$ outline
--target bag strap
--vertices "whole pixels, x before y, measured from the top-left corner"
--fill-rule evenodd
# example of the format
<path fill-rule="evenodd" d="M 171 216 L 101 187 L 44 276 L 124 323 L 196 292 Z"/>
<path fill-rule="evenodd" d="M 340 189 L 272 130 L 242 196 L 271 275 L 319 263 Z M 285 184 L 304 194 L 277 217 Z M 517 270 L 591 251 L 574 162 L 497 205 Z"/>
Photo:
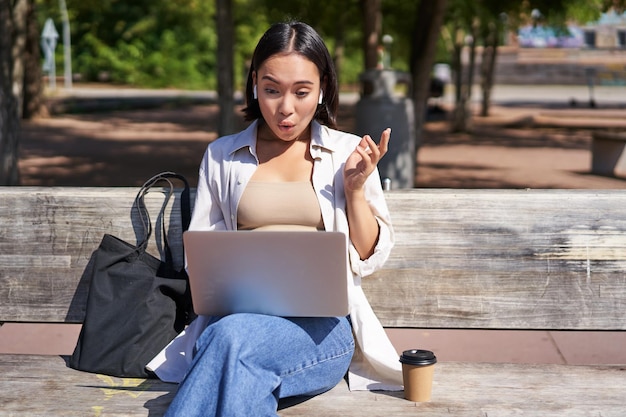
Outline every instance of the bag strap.
<path fill-rule="evenodd" d="M 152 234 L 152 224 L 149 212 L 145 204 L 144 197 L 155 184 L 161 180 L 154 181 L 154 176 L 144 184 L 139 191 L 135 199 L 135 205 L 138 211 L 143 230 L 143 238 L 137 245 L 140 250 L 145 250 Z M 161 179 L 169 184 L 169 188 L 166 189 L 165 197 L 159 212 L 158 218 L 163 218 L 166 208 L 173 193 L 174 187 L 172 182 L 167 179 Z"/>
<path fill-rule="evenodd" d="M 173 192 L 174 188 L 171 179 L 177 179 L 183 183 L 184 187 L 180 197 L 180 209 L 182 232 L 188 230 L 191 219 L 191 206 L 190 189 L 188 181 L 183 175 L 170 171 L 166 171 L 158 174 L 146 181 L 138 193 L 136 200 L 136 204 L 139 210 L 141 219 L 144 229 L 145 240 L 140 245 L 145 251 L 151 234 L 152 227 L 148 211 L 145 205 L 144 198 L 148 191 L 158 183 L 164 181 L 170 185 L 156 221 L 160 222 L 154 227 L 160 227 L 163 241 L 163 248 L 165 255 L 165 262 L 171 265 L 173 264 L 173 258 L 170 247 L 168 242 L 165 224 L 165 211 Z"/>

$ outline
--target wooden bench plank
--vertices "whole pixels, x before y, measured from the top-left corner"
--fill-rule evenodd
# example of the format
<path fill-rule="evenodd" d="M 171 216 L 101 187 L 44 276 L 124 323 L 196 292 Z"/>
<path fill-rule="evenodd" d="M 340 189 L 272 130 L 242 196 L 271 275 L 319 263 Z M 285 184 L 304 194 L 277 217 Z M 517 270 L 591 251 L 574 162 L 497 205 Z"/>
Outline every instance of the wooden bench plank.
<path fill-rule="evenodd" d="M 624 329 L 626 324 L 626 211 L 620 208 L 626 204 L 626 191 L 489 190 L 413 190 L 401 192 L 390 192 L 387 196 L 397 234 L 397 243 L 384 269 L 371 278 L 364 279 L 364 288 L 375 311 L 386 326 L 409 327 L 538 329 Z"/>
<path fill-rule="evenodd" d="M 621 417 L 626 411 L 626 402 L 622 394 L 626 391 L 626 368 L 618 366 L 527 365 L 443 362 L 436 365 L 432 401 L 428 403 L 414 403 L 403 399 L 403 392 L 349 392 L 344 382 L 326 393 L 280 411 L 279 415 L 285 417 L 308 416 L 346 417 L 367 415 L 380 417 L 414 415 L 427 416 L 470 416 L 549 415 Z M 67 368 L 62 357 L 19 355 L 2 355 L 0 362 L 0 415 L 57 416 L 147 416 L 154 417 L 162 415 L 173 397 L 176 386 L 153 380 L 120 379 L 79 372 Z"/>
<path fill-rule="evenodd" d="M 49 416 L 143 416 L 162 415 L 173 397 L 176 388 L 176 384 L 168 384 L 155 380 L 131 379 L 122 379 L 76 371 L 67 367 L 65 359 L 57 356 L 0 355 L 0 415 Z"/>
<path fill-rule="evenodd" d="M 364 280 L 363 286 L 383 325 L 390 327 L 623 330 L 626 326 L 626 196 L 626 190 L 595 191 L 588 190 L 403 190 L 388 192 L 387 197 L 397 233 L 397 243 L 384 270 Z M 0 189 L 0 279 L 0 321 L 81 322 L 88 284 L 78 282 L 90 255 L 97 246 L 103 234 L 110 233 L 134 243 L 137 231 L 132 228 L 130 206 L 137 188 L 69 188 L 55 189 L 22 187 Z M 163 199 L 160 193 L 151 193 L 147 201 L 154 213 Z M 180 232 L 180 224 L 175 220 L 171 230 Z"/>

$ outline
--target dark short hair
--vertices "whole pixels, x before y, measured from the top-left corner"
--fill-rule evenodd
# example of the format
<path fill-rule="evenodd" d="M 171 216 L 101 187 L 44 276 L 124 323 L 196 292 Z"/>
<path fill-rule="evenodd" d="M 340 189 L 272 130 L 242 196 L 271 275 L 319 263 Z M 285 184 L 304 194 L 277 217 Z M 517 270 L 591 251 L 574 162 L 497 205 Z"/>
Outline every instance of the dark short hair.
<path fill-rule="evenodd" d="M 317 66 L 320 76 L 320 83 L 324 85 L 323 90 L 324 99 L 323 104 L 319 105 L 314 117 L 319 123 L 332 127 L 336 127 L 336 115 L 338 104 L 338 85 L 335 67 L 329 52 L 324 42 L 318 33 L 310 26 L 301 22 L 290 22 L 286 23 L 278 23 L 271 26 L 260 39 L 253 54 L 247 80 L 246 91 L 246 106 L 243 110 L 246 121 L 255 120 L 262 117 L 258 101 L 253 96 L 253 81 L 252 74 L 269 58 L 277 54 L 289 52 L 300 54 L 312 62 Z"/>

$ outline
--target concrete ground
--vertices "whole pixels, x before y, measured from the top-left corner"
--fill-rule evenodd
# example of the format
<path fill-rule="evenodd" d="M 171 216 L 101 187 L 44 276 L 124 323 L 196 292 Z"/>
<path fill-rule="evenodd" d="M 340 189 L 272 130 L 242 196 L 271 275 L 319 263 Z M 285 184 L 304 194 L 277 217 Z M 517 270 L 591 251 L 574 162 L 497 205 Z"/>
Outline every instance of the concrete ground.
<path fill-rule="evenodd" d="M 584 86 L 496 86 L 493 97 L 494 105 L 490 117 L 473 119 L 470 133 L 450 133 L 443 113 L 433 112 L 425 128 L 423 141 L 418 153 L 416 187 L 443 188 L 565 188 L 626 189 L 626 178 L 593 175 L 590 171 L 591 157 L 591 132 L 596 129 L 626 130 L 626 91 L 623 87 L 595 88 L 596 108 L 588 108 L 589 90 Z M 193 105 L 176 103 L 151 109 L 129 110 L 52 116 L 24 123 L 21 134 L 21 169 L 23 185 L 78 185 L 96 186 L 139 185 L 152 174 L 167 169 L 181 172 L 194 184 L 197 178 L 197 166 L 208 141 L 216 138 L 217 108 L 210 103 L 215 95 L 195 93 Z M 431 348 L 442 361 L 472 361 L 585 364 L 626 364 L 626 332 L 549 332 L 545 331 L 421 330 L 389 329 L 389 334 L 398 351 L 410 348 Z M 81 327 L 75 325 L 7 324 L 0 328 L 0 353 L 71 354 Z M 76 88 L 65 95 L 91 104 L 100 97 L 177 97 L 179 92 L 144 92 L 137 90 L 112 91 L 95 88 Z M 340 116 L 341 129 L 353 130 L 355 96 L 344 96 Z M 449 110 L 451 99 L 448 95 L 436 103 L 443 110 Z"/>

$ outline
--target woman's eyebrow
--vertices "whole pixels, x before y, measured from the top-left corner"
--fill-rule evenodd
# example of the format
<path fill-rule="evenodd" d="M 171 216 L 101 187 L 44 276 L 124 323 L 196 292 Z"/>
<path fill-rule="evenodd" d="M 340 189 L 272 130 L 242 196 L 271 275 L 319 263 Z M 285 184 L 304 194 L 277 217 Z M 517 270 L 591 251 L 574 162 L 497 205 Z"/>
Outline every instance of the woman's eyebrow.
<path fill-rule="evenodd" d="M 276 79 L 273 77 L 269 75 L 265 75 L 260 78 L 263 80 L 268 80 L 277 84 L 280 84 L 280 82 Z M 297 81 L 293 84 L 301 84 L 314 85 L 314 82 L 309 80 L 300 80 L 302 81 Z"/>

